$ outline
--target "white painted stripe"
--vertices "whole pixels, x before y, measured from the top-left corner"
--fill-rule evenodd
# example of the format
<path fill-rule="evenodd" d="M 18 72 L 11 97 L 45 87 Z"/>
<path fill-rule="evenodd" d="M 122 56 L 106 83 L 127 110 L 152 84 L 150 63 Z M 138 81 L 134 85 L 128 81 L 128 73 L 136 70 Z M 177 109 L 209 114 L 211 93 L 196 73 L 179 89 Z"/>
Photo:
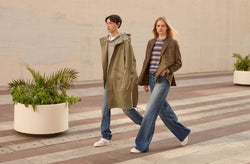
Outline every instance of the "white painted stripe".
<path fill-rule="evenodd" d="M 202 113 L 200 113 L 193 115 L 184 116 L 180 117 L 180 120 L 184 120 L 183 121 L 201 118 L 217 115 L 228 113 L 233 112 L 237 112 L 238 110 L 238 112 L 243 110 L 250 109 L 250 105 L 246 105 L 248 106 L 239 107 L 235 107 L 233 108 L 220 110 L 208 112 Z"/>
<path fill-rule="evenodd" d="M 168 101 L 171 106 L 175 106 L 188 105 L 196 103 L 200 103 L 210 101 L 221 100 L 229 98 L 233 98 L 245 96 L 250 96 L 250 90 L 248 91 L 244 91 L 228 93 L 214 95 L 206 96 L 197 97 L 185 99 L 180 99 L 176 100 Z"/>
<path fill-rule="evenodd" d="M 0 143 L 10 142 L 24 139 L 27 139 L 32 138 L 24 135 L 19 134 L 21 135 L 19 135 L 18 133 L 14 135 L 13 134 L 9 136 L 6 136 L 0 137 Z"/>
<path fill-rule="evenodd" d="M 6 130 L 13 129 L 13 121 L 10 121 L 6 122 L 0 122 L 0 131 Z"/>
<path fill-rule="evenodd" d="M 238 146 L 239 147 L 234 147 L 234 149 L 226 149 L 224 146 L 223 151 L 225 152 L 226 150 L 226 152 L 230 151 L 231 153 L 229 154 L 231 155 L 227 155 L 224 159 L 217 158 L 215 162 L 211 162 L 210 164 L 231 164 L 229 163 L 234 164 L 244 164 L 248 163 L 249 164 L 250 162 L 250 149 L 243 149 L 242 148 Z M 250 147 L 250 140 L 248 140 L 243 144 L 248 144 L 248 148 Z M 239 142 L 240 146 L 242 146 L 242 144 L 243 143 Z M 235 150 L 240 150 L 236 152 Z M 235 151 L 233 152 L 231 152 L 231 151 Z M 246 148 L 245 146 L 244 148 Z M 250 136 L 250 133 L 249 134 Z"/>
<path fill-rule="evenodd" d="M 210 72 L 206 73 L 197 73 L 183 74 L 178 74 L 178 71 L 176 77 L 192 77 L 207 78 L 205 77 L 201 77 L 204 76 L 209 76 L 207 75 L 212 76 L 217 76 L 215 75 L 225 76 L 233 76 L 233 71 L 229 71 L 231 72 L 212 72 L 208 73 Z M 227 74 L 228 75 L 223 75 L 223 74 Z"/>
<path fill-rule="evenodd" d="M 218 83 L 222 83 L 231 82 L 233 83 L 233 77 L 231 76 L 224 76 L 222 77 L 214 77 L 208 78 L 196 79 L 180 80 L 175 83 L 177 83 L 177 87 L 185 87 L 189 86 L 206 85 L 206 84 L 209 85 Z"/>

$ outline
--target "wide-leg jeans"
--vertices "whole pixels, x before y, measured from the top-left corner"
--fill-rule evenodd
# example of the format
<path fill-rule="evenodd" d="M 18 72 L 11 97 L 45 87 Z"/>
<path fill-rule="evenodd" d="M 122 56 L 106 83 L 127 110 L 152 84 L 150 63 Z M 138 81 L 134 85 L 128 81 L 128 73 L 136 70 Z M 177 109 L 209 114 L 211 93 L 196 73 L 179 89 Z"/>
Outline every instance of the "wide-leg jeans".
<path fill-rule="evenodd" d="M 161 119 L 171 132 L 181 141 L 182 141 L 189 135 L 190 131 L 191 130 L 185 127 L 179 122 L 177 117 L 171 107 L 166 100 L 167 95 L 169 91 L 170 87 L 168 80 L 164 77 L 160 76 L 157 82 L 155 82 L 155 74 L 150 74 L 149 77 L 149 82 L 151 93 L 151 95 L 149 99 L 140 129 L 135 140 L 136 146 L 135 148 L 143 152 L 145 152 L 149 151 L 149 145 L 152 139 L 154 132 L 155 126 L 155 122 L 157 118 L 158 114 L 159 115 Z"/>
<path fill-rule="evenodd" d="M 110 129 L 110 125 L 111 109 L 108 109 L 107 98 L 106 91 L 106 87 L 105 87 L 103 99 L 102 110 L 102 114 L 101 129 L 101 133 L 103 138 L 110 140 L 112 139 L 112 134 Z M 141 125 L 141 123 L 143 119 L 142 115 L 136 110 L 133 108 L 129 110 L 126 109 L 125 111 L 123 108 L 123 112 L 136 124 Z"/>

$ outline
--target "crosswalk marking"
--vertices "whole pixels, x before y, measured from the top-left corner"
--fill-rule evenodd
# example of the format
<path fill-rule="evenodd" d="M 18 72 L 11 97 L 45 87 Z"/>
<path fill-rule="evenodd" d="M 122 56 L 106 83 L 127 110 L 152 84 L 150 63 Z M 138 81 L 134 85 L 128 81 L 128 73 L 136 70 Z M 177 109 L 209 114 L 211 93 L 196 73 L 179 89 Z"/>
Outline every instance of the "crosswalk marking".
<path fill-rule="evenodd" d="M 71 135 L 67 137 L 57 137 L 53 139 L 45 139 L 38 142 L 41 143 L 34 146 L 33 145 L 34 149 L 36 147 L 48 145 L 52 145 L 60 143 L 64 143 L 72 141 L 75 141 L 83 139 L 87 139 L 100 136 L 100 134 L 99 130 L 97 131 L 75 135 Z M 228 119 L 220 120 L 220 124 L 221 123 L 224 121 L 226 122 L 223 124 L 230 123 L 235 123 L 239 120 L 241 121 L 245 121 L 249 120 L 250 116 L 249 118 L 250 115 L 242 115 L 244 116 L 235 117 Z M 121 127 L 112 129 L 113 134 L 125 132 L 133 130 L 137 130 L 140 128 L 136 125 L 132 124 L 133 125 L 126 126 L 126 129 L 122 128 Z M 19 150 L 24 150 L 29 148 L 30 147 L 26 145 L 28 144 L 26 143 L 22 144 L 18 144 L 10 146 L 7 147 L 13 150 L 13 147 L 16 147 L 14 150 L 18 151 Z M 192 116 L 192 118 L 183 116 L 183 117 L 185 117 L 180 120 L 185 121 L 204 117 L 208 116 L 203 114 L 202 115 L 198 114 L 198 116 Z M 216 128 L 218 125 L 218 121 L 215 121 L 214 124 L 210 123 L 207 123 L 206 127 L 211 127 Z M 231 108 L 236 110 L 245 109 L 249 109 L 250 107 L 250 105 L 249 105 L 245 107 L 235 108 Z M 156 123 L 157 126 L 162 125 L 163 125 L 162 121 L 158 119 Z M 213 116 L 214 115 L 217 115 L 218 113 L 211 112 Z M 225 109 L 225 111 L 231 112 L 233 110 L 228 111 L 228 109 Z M 165 133 L 163 137 L 164 138 L 166 138 Z M 204 129 L 204 127 L 201 127 L 201 129 Z M 196 132 L 193 130 L 192 128 L 192 132 Z M 33 143 L 29 144 L 27 145 L 32 145 Z M 17 147 L 18 147 L 20 148 L 17 149 Z M 196 126 L 199 127 L 199 125 Z"/>
<path fill-rule="evenodd" d="M 208 105 L 200 107 L 190 108 L 179 110 L 176 111 L 176 114 L 186 114 L 190 113 L 195 112 L 212 109 L 216 107 L 220 107 L 223 109 L 223 107 L 227 107 L 227 106 L 250 102 L 249 99 L 244 99 L 242 100 L 238 100 L 229 102 L 217 103 L 213 105 Z M 223 110 L 220 110 L 209 112 L 195 114 L 191 116 L 183 116 L 179 118 L 182 122 L 183 121 L 200 118 L 224 113 L 249 109 L 250 107 L 249 105 L 248 105 L 241 107 L 237 107 Z M 68 133 L 76 131 L 85 130 L 89 130 L 95 128 L 99 128 L 101 123 L 97 122 L 95 123 L 87 124 L 69 127 Z M 17 135 L 13 136 L 8 136 L 0 137 L 0 143 L 6 142 L 15 141 L 23 139 L 30 138 L 30 137 L 20 135 Z M 75 140 L 85 139 L 89 137 L 90 134 L 92 137 L 96 137 L 100 135 L 99 131 L 96 132 L 88 133 L 87 133 L 83 135 L 82 134 L 78 135 L 74 135 L 71 137 Z M 132 121 L 128 118 L 124 118 L 124 119 L 113 120 L 111 121 L 111 125 L 121 125 L 126 123 L 130 123 Z M 121 110 L 114 110 L 115 112 L 112 111 L 112 115 L 121 114 Z M 156 123 L 160 125 L 163 124 L 158 120 Z M 61 138 L 57 136 L 56 140 L 61 140 Z M 136 129 L 137 126 L 132 128 L 132 130 Z M 52 143 L 56 143 L 59 141 L 53 141 L 55 142 L 50 142 Z M 116 130 L 113 130 L 113 133 L 116 133 Z M 85 115 L 87 116 L 82 118 L 85 118 L 89 115 Z M 120 129 L 124 130 L 126 129 L 122 128 Z M 65 142 L 67 141 L 66 139 Z"/>
<path fill-rule="evenodd" d="M 179 117 L 180 121 L 186 121 L 205 117 L 212 116 L 217 116 L 215 115 L 226 113 L 243 110 L 250 109 L 250 105 L 247 105 L 239 107 L 229 108 L 223 109 L 223 107 L 234 105 L 241 103 L 249 102 L 249 99 L 242 99 L 244 100 L 239 100 L 237 101 L 220 103 L 212 105 L 202 106 L 204 107 L 189 108 L 181 110 L 177 110 L 176 112 L 177 114 L 181 114 L 185 113 L 185 114 L 194 112 L 212 109 L 215 107 L 220 107 L 224 110 L 209 111 L 204 113 L 197 113 L 192 115 L 188 115 Z M 48 145 L 52 145 L 60 143 L 64 143 L 72 141 L 77 141 L 82 139 L 86 139 L 100 136 L 100 134 L 99 129 L 96 131 L 92 132 L 88 132 L 81 134 L 71 135 L 67 137 L 57 137 L 54 139 L 45 139 L 39 142 L 44 143 L 40 145 L 40 144 L 33 146 L 34 147 L 40 147 L 37 145 L 43 146 Z M 96 123 L 88 124 L 70 127 L 71 128 L 67 131 L 70 133 L 71 132 L 82 130 L 89 130 L 94 128 L 98 128 L 100 127 L 100 123 L 98 122 Z M 20 135 L 17 135 L 13 136 L 8 136 L 0 137 L 0 143 L 15 141 L 30 138 L 32 137 L 29 137 Z M 126 127 L 121 127 L 112 129 L 113 134 L 129 131 L 135 130 L 139 129 L 137 125 L 131 125 Z M 132 121 L 127 118 L 123 118 L 125 119 L 113 120 L 111 121 L 111 125 L 120 125 L 131 122 Z M 14 149 L 17 150 L 23 150 L 28 148 L 26 143 L 22 144 L 20 144 L 15 147 L 21 147 L 18 149 Z M 156 122 L 156 125 L 163 125 L 162 121 L 158 119 Z M 14 145 L 12 145 L 11 149 L 13 150 Z"/>
<path fill-rule="evenodd" d="M 184 105 L 188 105 L 196 103 L 200 103 L 208 101 L 219 100 L 230 98 L 236 98 L 244 96 L 250 96 L 250 91 L 240 91 L 242 92 L 227 93 L 215 95 L 199 97 L 194 98 L 190 98 L 178 100 L 173 100 L 169 101 L 169 105 L 170 103 L 172 107 Z M 69 117 L 69 121 L 74 121 L 101 117 L 101 108 L 100 110 L 84 112 L 70 114 Z M 13 121 L 7 121 L 9 122 L 4 122 L 0 123 L 0 131 L 12 129 L 13 127 Z M 220 104 L 223 106 L 227 104 L 230 105 L 236 105 L 236 103 L 243 103 L 248 101 L 248 99 L 244 99 L 242 100 L 234 101 L 223 103 L 216 103 L 210 106 L 217 107 L 215 106 L 221 107 L 219 106 Z M 112 115 L 123 114 L 122 110 L 120 109 L 112 109 Z M 141 111 L 145 110 L 146 106 L 146 104 L 139 104 L 137 108 L 138 108 L 139 111 Z M 209 106 L 202 106 L 204 107 L 197 108 L 193 108 L 193 110 L 205 110 L 206 107 L 209 108 Z M 190 112 L 187 110 L 183 111 L 183 113 L 188 112 Z M 178 111 L 175 112 L 179 115 Z"/>
<path fill-rule="evenodd" d="M 92 146 L 87 146 L 64 151 L 56 152 L 48 154 L 25 158 L 27 161 L 37 163 L 49 163 L 62 161 L 76 158 L 81 157 L 87 156 L 110 151 L 117 150 L 128 147 L 133 147 L 134 145 L 134 141 L 135 137 L 125 139 L 112 142 L 112 146 L 96 148 Z M 192 133 L 197 132 L 199 132 L 207 130 L 230 125 L 237 123 L 245 122 L 245 120 L 249 120 L 250 116 L 250 114 L 246 114 L 248 115 L 239 116 L 231 118 L 225 119 L 220 120 L 219 124 L 218 121 L 214 121 L 197 125 L 191 126 L 189 127 L 192 131 Z M 168 131 L 163 131 L 165 132 L 155 133 L 153 138 L 152 143 L 158 141 L 173 138 L 173 134 L 172 134 Z M 6 161 L 6 164 L 10 164 L 18 161 L 11 161 L 10 163 Z"/>

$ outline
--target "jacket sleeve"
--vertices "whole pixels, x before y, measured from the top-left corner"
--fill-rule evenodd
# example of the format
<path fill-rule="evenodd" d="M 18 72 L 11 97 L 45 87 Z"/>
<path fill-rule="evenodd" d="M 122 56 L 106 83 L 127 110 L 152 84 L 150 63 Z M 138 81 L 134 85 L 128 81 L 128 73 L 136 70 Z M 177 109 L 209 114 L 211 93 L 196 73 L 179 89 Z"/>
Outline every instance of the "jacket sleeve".
<path fill-rule="evenodd" d="M 174 48 L 173 52 L 175 57 L 175 63 L 168 68 L 170 72 L 171 73 L 175 72 L 181 68 L 182 64 L 181 55 L 178 43 L 175 39 L 174 41 Z"/>
<path fill-rule="evenodd" d="M 127 41 L 125 44 L 124 61 L 124 71 L 122 81 L 121 89 L 126 89 L 126 91 L 129 87 L 131 83 L 132 79 L 131 77 L 132 77 L 134 73 L 133 70 L 136 67 L 133 65 L 137 64 L 134 62 L 136 62 L 134 56 L 134 54 L 130 41 Z"/>

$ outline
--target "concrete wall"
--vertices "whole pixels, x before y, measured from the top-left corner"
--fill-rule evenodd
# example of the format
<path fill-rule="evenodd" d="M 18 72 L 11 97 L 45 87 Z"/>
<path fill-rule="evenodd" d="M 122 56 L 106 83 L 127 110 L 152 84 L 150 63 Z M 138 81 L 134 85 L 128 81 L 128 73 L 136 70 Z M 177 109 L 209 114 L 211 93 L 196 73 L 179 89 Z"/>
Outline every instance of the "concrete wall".
<path fill-rule="evenodd" d="M 233 62 L 232 53 L 237 52 L 243 55 L 250 54 L 250 0 L 158 0 L 157 5 L 155 0 L 42 0 L 0 0 L 0 86 L 6 86 L 10 80 L 18 78 L 26 78 L 30 77 L 29 73 L 25 70 L 25 63 L 42 72 L 51 72 L 63 67 L 72 67 L 77 69 L 80 73 L 79 81 L 99 80 L 102 77 L 99 38 L 107 34 L 104 20 L 106 16 L 115 13 L 121 16 L 124 21 L 120 30 L 132 34 L 132 43 L 136 55 L 138 74 L 140 72 L 145 52 L 147 42 L 152 36 L 151 30 L 155 19 L 161 16 L 166 16 L 171 24 L 179 34 L 176 38 L 179 42 L 183 59 L 183 66 L 178 73 L 182 74 L 198 72 L 227 71 L 233 70 Z"/>

